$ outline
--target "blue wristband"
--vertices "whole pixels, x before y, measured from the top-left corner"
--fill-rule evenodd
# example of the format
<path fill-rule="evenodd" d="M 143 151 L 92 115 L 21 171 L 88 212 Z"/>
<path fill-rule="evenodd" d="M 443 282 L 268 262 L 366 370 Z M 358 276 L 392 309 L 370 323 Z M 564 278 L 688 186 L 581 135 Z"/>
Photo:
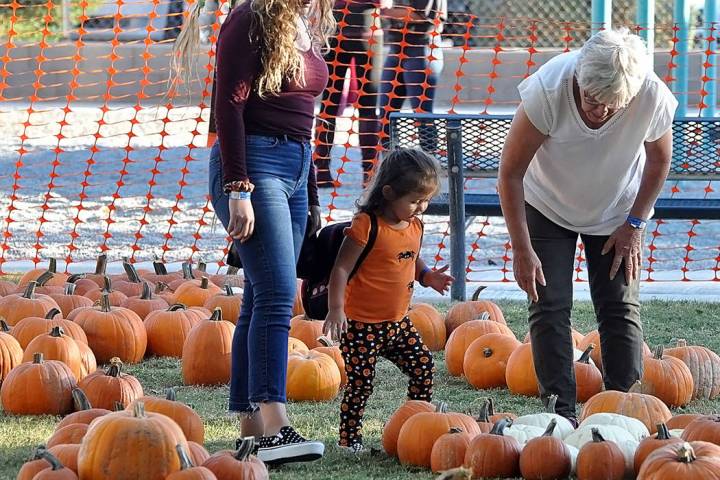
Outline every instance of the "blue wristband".
<path fill-rule="evenodd" d="M 647 221 L 643 219 L 629 215 L 628 216 L 626 221 L 632 228 L 639 229 L 644 229 L 647 223 Z"/>
<path fill-rule="evenodd" d="M 251 198 L 251 194 L 250 192 L 240 191 L 242 192 L 234 191 L 230 191 L 228 194 L 230 199 L 235 200 L 250 200 Z"/>
<path fill-rule="evenodd" d="M 426 273 L 430 272 L 431 270 L 429 267 L 425 266 L 421 271 L 418 277 L 418 282 L 419 282 L 421 286 L 425 287 L 426 286 L 423 282 L 424 277 Z"/>

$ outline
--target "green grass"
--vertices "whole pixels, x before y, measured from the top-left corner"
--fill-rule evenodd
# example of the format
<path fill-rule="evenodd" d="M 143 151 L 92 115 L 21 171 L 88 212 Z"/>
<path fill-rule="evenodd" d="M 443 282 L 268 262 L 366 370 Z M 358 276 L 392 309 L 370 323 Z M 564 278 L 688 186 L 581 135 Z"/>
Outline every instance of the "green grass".
<path fill-rule="evenodd" d="M 343 456 L 334 446 L 337 438 L 339 399 L 323 403 L 290 403 L 289 410 L 293 423 L 301 432 L 326 444 L 326 456 L 320 461 L 309 464 L 290 465 L 271 470 L 272 479 L 380 479 L 428 479 L 434 476 L 428 471 L 403 467 L 380 451 L 380 438 L 383 423 L 404 399 L 406 384 L 404 377 L 394 366 L 384 361 L 379 364 L 375 391 L 366 410 L 364 432 L 366 445 L 378 450 L 359 458 Z M 227 413 L 228 388 L 200 388 L 182 387 L 179 362 L 172 359 L 162 358 L 149 360 L 127 368 L 128 372 L 138 377 L 144 386 L 146 394 L 160 395 L 166 387 L 177 386 L 178 398 L 194 407 L 206 421 L 206 447 L 212 452 L 232 446 L 238 434 L 236 419 Z M 720 304 L 653 301 L 642 305 L 646 340 L 651 347 L 660 343 L 670 345 L 678 338 L 686 338 L 690 344 L 701 344 L 720 352 L 720 338 L 716 321 L 720 316 Z M 31 453 L 34 447 L 49 438 L 58 417 L 16 417 L 0 414 L 0 480 L 14 479 L 21 464 Z M 454 410 L 476 412 L 483 398 L 492 395 L 500 409 L 520 414 L 536 412 L 540 407 L 540 399 L 512 396 L 505 390 L 475 391 L 462 379 L 451 377 L 447 374 L 442 353 L 436 355 L 437 368 L 435 398 L 447 401 Z M 525 307 L 522 302 L 499 302 L 513 331 L 521 340 L 527 331 Z M 596 327 L 591 303 L 577 302 L 573 314 L 576 328 L 585 333 Z M 685 411 L 704 413 L 720 412 L 720 400 L 691 403 Z M 447 305 L 439 307 L 446 311 Z"/>

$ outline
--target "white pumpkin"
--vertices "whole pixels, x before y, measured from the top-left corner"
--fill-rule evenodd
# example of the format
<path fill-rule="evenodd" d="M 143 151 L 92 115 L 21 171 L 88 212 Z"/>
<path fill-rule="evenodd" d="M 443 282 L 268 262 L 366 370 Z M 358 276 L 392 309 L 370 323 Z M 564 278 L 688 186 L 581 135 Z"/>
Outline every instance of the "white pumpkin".
<path fill-rule="evenodd" d="M 578 361 L 583 354 L 584 353 L 583 351 L 576 348 L 573 349 L 574 357 L 574 361 Z M 589 363 L 594 366 L 596 366 L 592 358 L 589 358 Z"/>
<path fill-rule="evenodd" d="M 524 446 L 530 439 L 542 436 L 546 429 L 535 426 L 515 423 L 504 429 L 504 436 L 509 436 L 515 438 L 521 446 Z"/>
<path fill-rule="evenodd" d="M 577 470 L 577 457 L 579 453 L 579 449 L 571 445 L 569 445 L 565 444 L 570 454 L 571 462 L 571 475 L 575 475 Z"/>
<path fill-rule="evenodd" d="M 596 425 L 612 425 L 620 427 L 632 434 L 635 440 L 639 442 L 646 437 L 650 436 L 650 432 L 643 422 L 635 418 L 615 413 L 596 413 L 587 417 L 581 422 L 580 427 L 593 424 Z"/>
<path fill-rule="evenodd" d="M 580 427 L 574 432 L 564 439 L 565 443 L 580 450 L 584 444 L 592 441 L 592 429 L 597 429 L 605 441 L 612 441 L 619 447 L 622 452 L 625 459 L 626 467 L 626 474 L 630 475 L 634 473 L 634 457 L 639 444 L 632 434 L 620 427 L 615 425 L 586 424 Z"/>
<path fill-rule="evenodd" d="M 684 431 L 684 429 L 671 429 L 670 431 L 669 429 L 670 436 L 675 437 L 681 438 Z"/>
<path fill-rule="evenodd" d="M 555 413 L 555 407 L 557 399 L 557 395 L 549 395 L 546 411 L 543 413 L 524 415 L 518 418 L 514 421 L 514 425 L 528 425 L 538 427 L 545 430 L 554 418 L 557 424 L 552 435 L 557 438 L 562 439 L 564 438 L 575 430 L 573 426 L 568 419 Z"/>

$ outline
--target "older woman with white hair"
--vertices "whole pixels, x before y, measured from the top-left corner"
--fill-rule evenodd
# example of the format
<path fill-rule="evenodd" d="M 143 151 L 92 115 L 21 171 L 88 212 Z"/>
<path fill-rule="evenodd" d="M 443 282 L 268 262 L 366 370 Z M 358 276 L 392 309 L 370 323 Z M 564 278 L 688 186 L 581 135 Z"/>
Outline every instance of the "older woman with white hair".
<path fill-rule="evenodd" d="M 641 39 L 625 30 L 606 30 L 593 35 L 581 49 L 556 56 L 518 86 L 521 98 L 502 152 L 498 187 L 503 211 L 512 243 L 514 279 L 529 297 L 529 322 L 535 367 L 542 399 L 557 394 L 556 411 L 576 424 L 576 396 L 570 314 L 572 309 L 575 254 L 578 234 L 584 243 L 590 288 L 601 339 L 605 389 L 626 391 L 643 375 L 642 332 L 639 309 L 639 275 L 645 226 L 669 170 L 672 148 L 671 124 L 678 101 L 650 68 L 650 58 Z"/>

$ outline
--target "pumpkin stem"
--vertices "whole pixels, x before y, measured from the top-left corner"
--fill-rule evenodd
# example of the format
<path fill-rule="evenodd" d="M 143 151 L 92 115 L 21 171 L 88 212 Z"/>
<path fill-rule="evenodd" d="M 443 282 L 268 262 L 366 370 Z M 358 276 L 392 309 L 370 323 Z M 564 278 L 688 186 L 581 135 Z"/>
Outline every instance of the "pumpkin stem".
<path fill-rule="evenodd" d="M 68 295 L 73 295 L 75 294 L 76 286 L 74 283 L 66 283 L 64 290 L 64 294 L 70 296 Z"/>
<path fill-rule="evenodd" d="M 153 267 L 156 275 L 168 275 L 168 272 L 164 264 L 156 257 L 154 261 L 153 262 Z"/>
<path fill-rule="evenodd" d="M 49 263 L 47 271 L 53 273 L 53 274 L 57 272 L 57 260 L 54 258 L 50 258 L 49 261 Z"/>
<path fill-rule="evenodd" d="M 185 470 L 193 467 L 194 466 L 185 449 L 182 444 L 176 444 L 176 451 L 178 455 L 180 462 L 181 466 L 181 470 Z"/>
<path fill-rule="evenodd" d="M 664 346 L 662 345 L 658 345 L 655 350 L 654 354 L 654 358 L 658 360 L 662 360 L 664 351 Z"/>
<path fill-rule="evenodd" d="M 236 460 L 241 461 L 247 461 L 254 448 L 255 442 L 255 437 L 251 436 L 241 438 L 238 449 L 233 456 Z"/>
<path fill-rule="evenodd" d="M 38 284 L 34 281 L 30 281 L 32 282 L 29 282 L 23 294 L 23 298 L 33 299 L 35 295 L 35 290 Z"/>
<path fill-rule="evenodd" d="M 104 277 L 103 275 L 103 285 L 104 283 L 103 291 L 109 293 L 113 292 L 112 287 L 112 282 L 109 276 L 105 275 Z"/>
<path fill-rule="evenodd" d="M 61 313 L 58 309 L 53 307 L 53 308 L 49 310 L 46 314 L 44 318 L 47 319 L 52 319 L 57 315 Z"/>
<path fill-rule="evenodd" d="M 553 433 L 557 425 L 557 421 L 554 417 L 548 425 L 548 426 L 542 436 L 548 437 L 553 435 Z"/>
<path fill-rule="evenodd" d="M 685 441 L 677 450 L 677 460 L 683 463 L 691 463 L 695 461 L 697 457 L 696 456 L 693 448 L 691 444 Z"/>
<path fill-rule="evenodd" d="M 110 365 L 106 371 L 106 375 L 118 378 L 120 376 L 123 363 L 118 357 L 113 357 L 110 361 Z"/>
<path fill-rule="evenodd" d="M 678 339 L 676 345 L 677 348 L 687 347 L 687 340 L 685 339 Z"/>
<path fill-rule="evenodd" d="M 667 440 L 671 438 L 672 438 L 670 434 L 666 424 L 664 423 L 658 423 L 657 426 L 657 432 L 656 439 L 659 440 Z"/>
<path fill-rule="evenodd" d="M 440 413 L 446 413 L 448 409 L 448 405 L 446 402 L 440 401 L 438 402 L 432 402 L 432 403 L 435 407 L 435 412 Z"/>
<path fill-rule="evenodd" d="M 140 299 L 145 300 L 152 300 L 153 296 L 152 291 L 149 285 L 146 281 L 143 281 L 142 293 L 141 294 Z"/>
<path fill-rule="evenodd" d="M 46 446 L 41 444 L 42 445 L 38 445 L 33 453 L 32 460 L 37 460 L 42 458 L 42 453 L 46 451 L 47 447 Z"/>
<path fill-rule="evenodd" d="M 123 403 L 119 401 L 114 401 L 113 408 L 113 409 L 115 412 L 124 411 L 125 409 L 125 407 Z"/>
<path fill-rule="evenodd" d="M 325 336 L 321 336 L 316 339 L 322 346 L 327 347 L 332 347 L 333 345 L 332 340 Z"/>
<path fill-rule="evenodd" d="M 481 422 L 485 423 L 489 423 L 490 422 L 489 413 L 488 415 L 489 403 L 490 405 L 489 399 L 486 399 L 480 408 L 477 419 L 475 420 L 479 423 Z"/>
<path fill-rule="evenodd" d="M 50 336 L 58 338 L 62 337 L 65 333 L 61 326 L 53 326 L 49 334 Z"/>
<path fill-rule="evenodd" d="M 228 296 L 234 296 L 234 293 L 232 287 L 229 283 L 225 283 L 224 286 L 225 294 Z"/>
<path fill-rule="evenodd" d="M 642 393 L 642 384 L 640 380 L 637 380 L 630 388 L 627 393 Z"/>
<path fill-rule="evenodd" d="M 479 315 L 478 319 L 481 320 L 490 320 L 490 313 L 486 311 L 484 311 Z"/>
<path fill-rule="evenodd" d="M 133 408 L 133 416 L 136 418 L 140 418 L 145 417 L 145 411 L 144 402 L 140 400 L 139 400 L 134 403 Z"/>
<path fill-rule="evenodd" d="M 156 285 L 155 289 L 155 293 L 161 293 L 169 288 L 168 284 L 164 282 L 157 282 Z"/>
<path fill-rule="evenodd" d="M 480 294 L 483 290 L 487 288 L 487 286 L 480 285 L 477 289 L 476 289 L 471 298 L 472 301 L 478 301 Z"/>
<path fill-rule="evenodd" d="M 106 271 L 107 261 L 107 255 L 104 253 L 98 256 L 94 273 L 97 275 L 105 275 Z"/>
<path fill-rule="evenodd" d="M 209 280 L 207 277 L 203 276 L 201 280 L 200 287 L 200 288 L 204 289 L 208 289 L 209 284 Z"/>
<path fill-rule="evenodd" d="M 49 271 L 46 271 L 40 275 L 36 280 L 37 284 L 40 286 L 45 286 L 48 281 L 52 279 L 55 275 L 54 273 Z"/>
<path fill-rule="evenodd" d="M 92 407 L 86 395 L 82 389 L 74 387 L 71 392 L 72 397 L 75 411 L 79 411 L 90 410 Z"/>
<path fill-rule="evenodd" d="M 550 413 L 555 414 L 556 412 L 556 405 L 558 397 L 559 396 L 555 394 L 551 394 L 547 399 L 546 413 Z"/>
<path fill-rule="evenodd" d="M 605 440 L 598 428 L 592 428 L 591 431 L 592 437 L 592 441 L 595 442 L 604 442 Z"/>
<path fill-rule="evenodd" d="M 492 398 L 488 398 L 487 401 L 488 406 L 487 407 L 488 417 L 492 417 L 495 413 L 494 408 L 494 402 Z"/>
<path fill-rule="evenodd" d="M 239 268 L 234 266 L 229 266 L 226 273 L 226 276 L 235 275 L 237 275 L 239 271 Z"/>
<path fill-rule="evenodd" d="M 183 262 L 182 265 L 183 278 L 186 280 L 190 280 L 195 278 L 194 277 L 191 264 L 188 262 Z"/>
<path fill-rule="evenodd" d="M 211 316 L 208 320 L 215 321 L 221 321 L 222 319 L 222 311 L 221 307 L 215 307 Z"/>
<path fill-rule="evenodd" d="M 504 429 L 509 427 L 514 423 L 510 417 L 506 417 L 497 421 L 493 426 L 489 434 L 504 436 Z"/>
<path fill-rule="evenodd" d="M 483 356 L 486 358 L 488 358 L 492 356 L 494 352 L 493 351 L 490 347 L 486 347 L 483 351 Z"/>
<path fill-rule="evenodd" d="M 4 317 L 0 317 L 0 332 L 7 333 L 11 330 L 10 329 Z"/>
<path fill-rule="evenodd" d="M 166 389 L 166 400 L 173 401 L 177 401 L 176 396 L 176 392 L 174 388 L 170 387 Z"/>
<path fill-rule="evenodd" d="M 39 456 L 49 462 L 51 466 L 51 470 L 56 471 L 65 468 L 58 458 L 51 453 L 47 450 L 43 450 Z"/>
<path fill-rule="evenodd" d="M 450 428 L 448 433 L 453 434 L 462 433 L 463 431 L 463 429 L 459 427 L 454 426 Z"/>
<path fill-rule="evenodd" d="M 577 361 L 577 362 L 582 363 L 589 364 L 589 362 L 591 357 L 591 353 L 594 349 L 595 347 L 596 346 L 592 343 L 588 345 L 588 346 L 582 354 Z"/>
<path fill-rule="evenodd" d="M 202 272 L 205 273 L 207 272 L 207 265 L 202 259 L 198 259 L 198 263 L 197 270 Z"/>
<path fill-rule="evenodd" d="M 133 264 L 131 264 L 127 258 L 123 258 L 123 268 L 125 271 L 130 282 L 133 283 L 141 283 L 142 279 L 140 278 L 139 274 Z"/>
<path fill-rule="evenodd" d="M 187 306 L 184 304 L 180 303 L 176 303 L 168 307 L 167 311 L 174 312 L 174 311 L 183 310 L 187 310 Z"/>
<path fill-rule="evenodd" d="M 112 307 L 110 302 L 109 293 L 104 291 L 99 300 L 99 301 L 101 309 L 102 312 L 107 313 L 112 311 Z"/>
<path fill-rule="evenodd" d="M 44 363 L 44 356 L 42 352 L 37 352 L 33 354 L 33 363 L 36 364 L 40 364 Z"/>

